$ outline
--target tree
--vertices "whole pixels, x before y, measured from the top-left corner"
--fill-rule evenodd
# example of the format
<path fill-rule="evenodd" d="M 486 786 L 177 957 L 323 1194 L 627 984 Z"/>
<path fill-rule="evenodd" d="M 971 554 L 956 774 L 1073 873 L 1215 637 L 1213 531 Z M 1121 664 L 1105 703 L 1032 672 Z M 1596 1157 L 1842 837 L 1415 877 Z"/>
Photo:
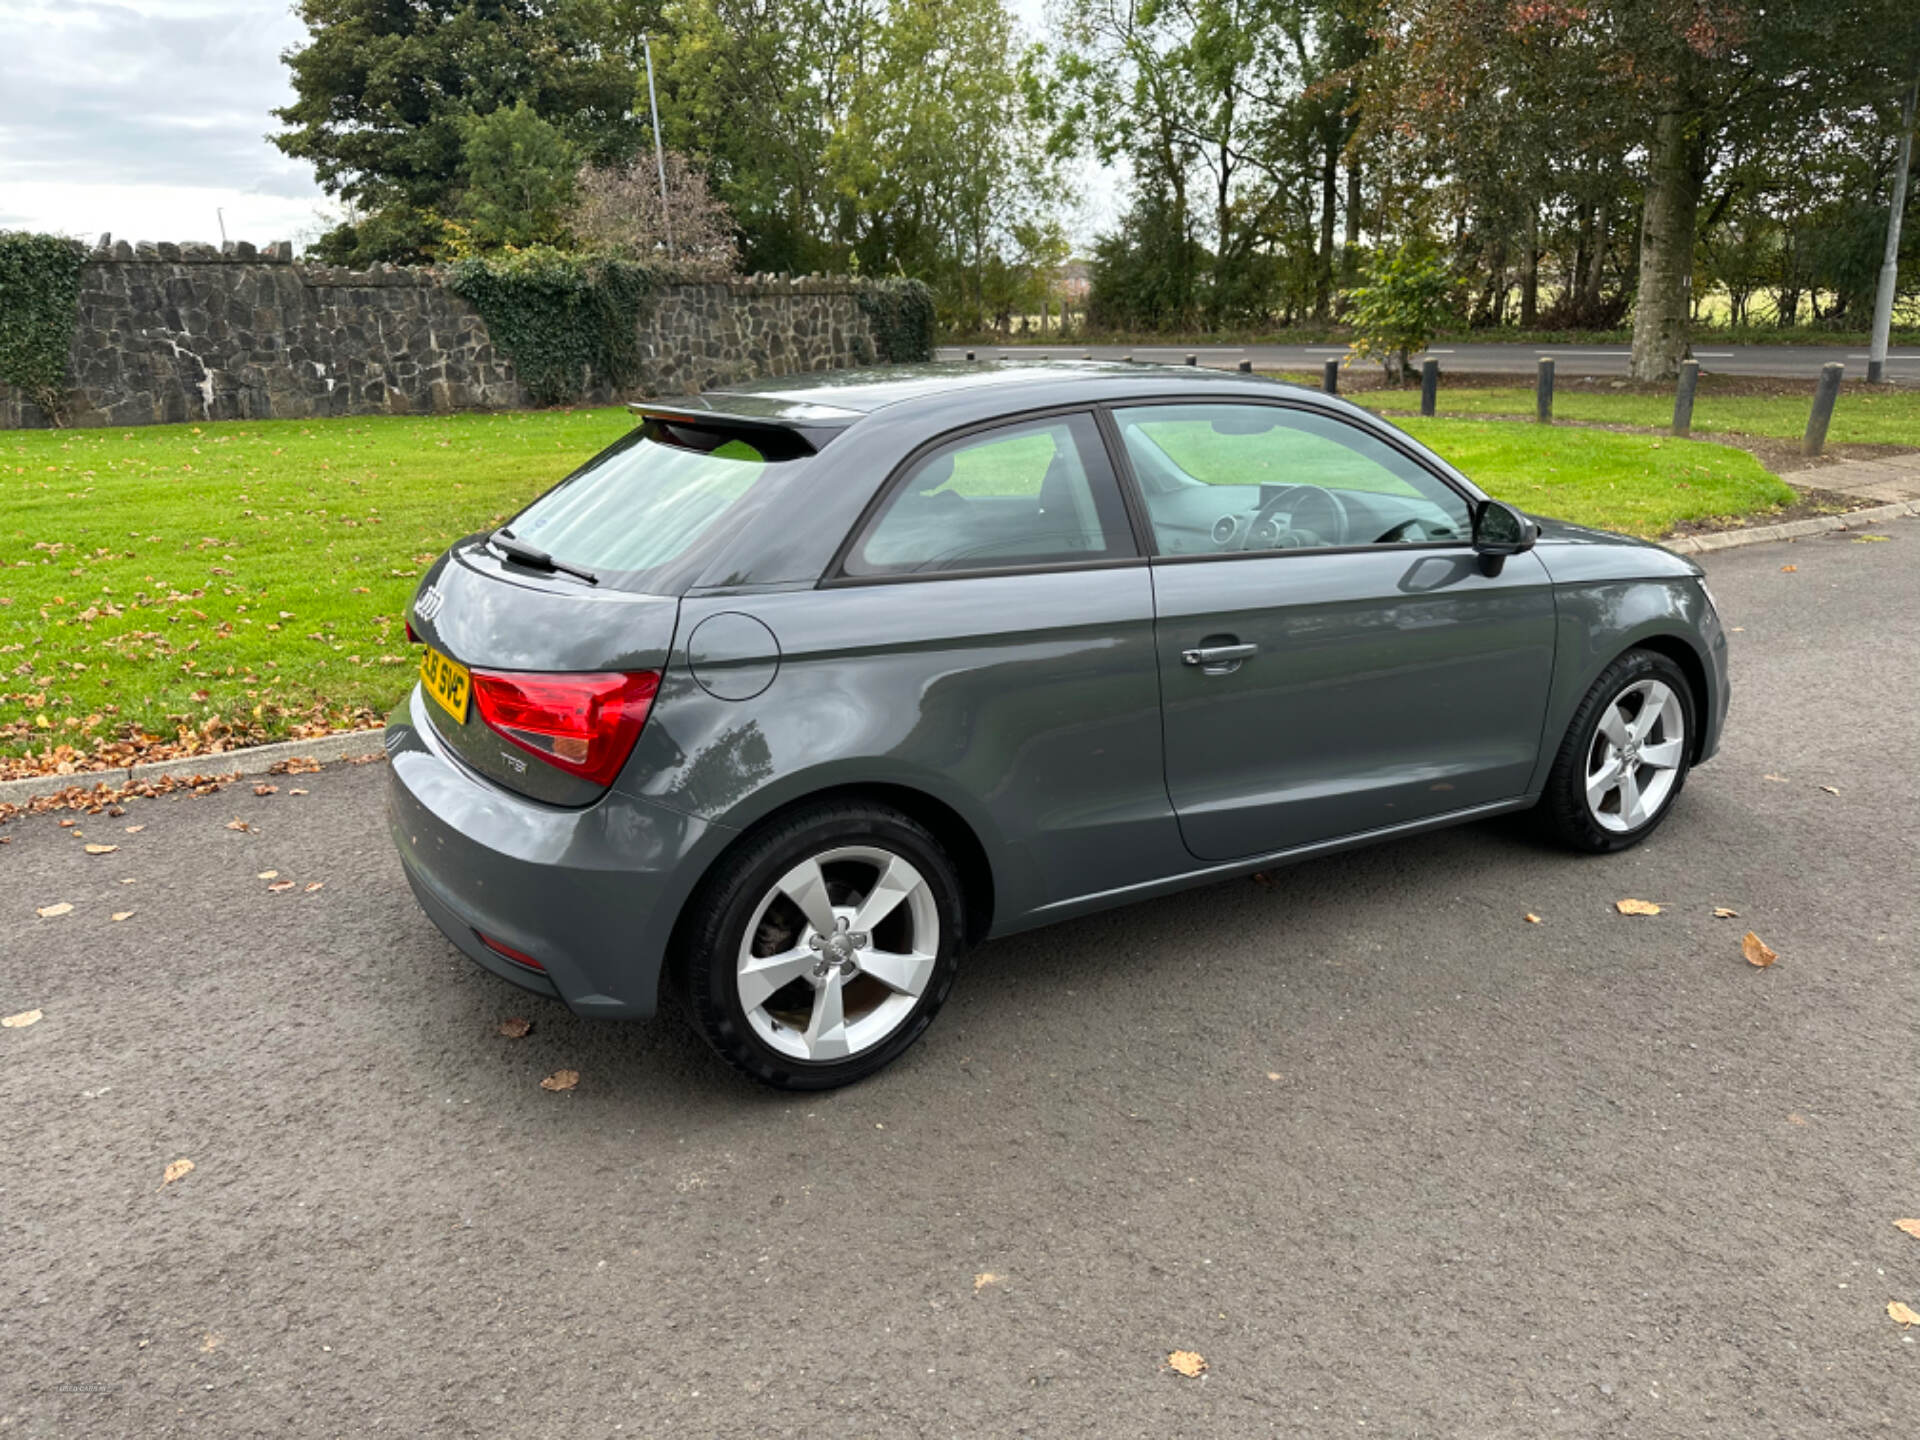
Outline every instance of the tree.
<path fill-rule="evenodd" d="M 1117 228 L 1097 239 L 1089 272 L 1088 324 L 1098 330 L 1121 331 L 1185 330 L 1196 324 L 1195 291 L 1197 277 L 1207 260 L 1201 248 L 1181 224 L 1165 189 L 1140 185 Z"/>
<path fill-rule="evenodd" d="M 1625 164 L 1635 158 L 1642 174 L 1632 373 L 1642 379 L 1669 378 L 1686 352 L 1696 245 L 1707 181 L 1730 150 L 1818 131 L 1819 122 L 1885 87 L 1888 58 L 1918 43 L 1905 0 L 1672 0 L 1594 0 L 1581 5 L 1535 0 L 1385 0 L 1383 57 L 1371 100 L 1377 109 L 1456 117 L 1455 143 L 1471 119 L 1519 115 L 1523 122 L 1501 154 L 1520 158 L 1531 150 L 1525 116 L 1539 113 L 1525 79 L 1532 57 L 1554 55 L 1573 86 L 1548 100 L 1543 112 L 1595 142 L 1589 160 L 1560 171 L 1564 193 L 1594 216 L 1611 216 Z M 1599 190 L 1582 192 L 1586 176 Z"/>
<path fill-rule="evenodd" d="M 1375 252 L 1366 270 L 1366 283 L 1348 293 L 1353 337 L 1350 345 L 1354 355 L 1380 358 L 1389 384 L 1402 382 L 1410 356 L 1426 348 L 1448 315 L 1454 283 L 1442 264 L 1413 244 Z"/>
<path fill-rule="evenodd" d="M 285 127 L 272 140 L 285 154 L 311 162 L 322 187 L 348 204 L 359 219 L 327 237 L 319 248 L 339 259 L 421 259 L 439 233 L 437 217 L 451 215 L 466 175 L 467 123 L 523 102 L 591 163 L 617 162 L 637 149 L 645 133 L 632 108 L 638 34 L 656 18 L 656 6 L 633 0 L 298 0 L 298 12 L 309 30 L 308 42 L 285 53 L 296 98 L 274 113 Z"/>
<path fill-rule="evenodd" d="M 558 129 L 521 101 L 483 116 L 467 117 L 463 122 L 462 172 L 464 183 L 457 207 L 477 248 L 523 247 L 557 240 L 563 231 L 565 214 L 572 201 L 577 160 L 573 149 Z"/>
<path fill-rule="evenodd" d="M 844 263 L 847 219 L 827 169 L 826 147 L 847 118 L 850 93 L 868 68 L 883 12 L 880 0 L 672 0 L 664 15 L 670 33 L 655 49 L 666 143 L 702 163 L 717 195 L 735 218 L 744 267 L 752 271 L 807 272 Z"/>
<path fill-rule="evenodd" d="M 567 220 L 575 239 L 588 249 L 618 252 L 653 263 L 670 259 L 695 270 L 729 272 L 739 259 L 732 216 L 711 191 L 704 173 L 678 150 L 663 152 L 667 191 L 663 208 L 658 168 L 650 154 L 618 166 L 590 166 L 582 169 L 575 184 L 576 199 Z"/>
<path fill-rule="evenodd" d="M 1034 119 L 1037 93 L 1023 82 L 1023 58 L 1016 49 L 1013 24 L 1001 0 L 919 0 L 892 6 L 872 40 L 868 67 L 849 89 L 847 114 L 828 144 L 826 157 L 844 237 L 861 270 L 870 273 L 902 272 L 932 282 L 944 321 L 982 328 L 988 314 L 1019 303 L 1022 290 L 1036 306 L 1044 299 L 1053 268 L 1065 257 L 1064 240 L 1050 213 L 1052 169 Z"/>

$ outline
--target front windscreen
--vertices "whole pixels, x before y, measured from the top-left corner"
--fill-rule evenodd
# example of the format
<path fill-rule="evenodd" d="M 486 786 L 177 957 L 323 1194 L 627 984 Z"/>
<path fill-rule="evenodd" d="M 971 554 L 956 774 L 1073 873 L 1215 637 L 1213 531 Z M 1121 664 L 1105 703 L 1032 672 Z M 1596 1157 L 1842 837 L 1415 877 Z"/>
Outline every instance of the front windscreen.
<path fill-rule="evenodd" d="M 671 590 L 673 576 L 698 555 L 704 541 L 724 538 L 726 519 L 774 476 L 809 451 L 796 435 L 778 430 L 690 424 L 650 417 L 637 431 L 583 466 L 508 523 L 514 537 L 622 589 Z"/>

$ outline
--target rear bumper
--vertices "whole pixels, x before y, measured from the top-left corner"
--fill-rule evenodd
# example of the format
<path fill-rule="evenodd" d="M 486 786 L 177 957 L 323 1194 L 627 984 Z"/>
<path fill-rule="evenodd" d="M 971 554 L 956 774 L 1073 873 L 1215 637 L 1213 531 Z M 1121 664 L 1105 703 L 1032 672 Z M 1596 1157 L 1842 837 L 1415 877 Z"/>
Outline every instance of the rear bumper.
<path fill-rule="evenodd" d="M 390 761 L 389 826 L 410 884 L 423 909 L 456 947 L 489 971 L 526 989 L 559 998 L 578 1014 L 612 1018 L 641 1018 L 654 1014 L 670 932 L 682 904 L 704 867 L 704 852 L 720 839 L 715 826 L 616 790 L 584 809 L 565 809 L 523 799 L 480 777 L 450 754 L 419 708 L 426 703 L 416 688 L 390 716 L 385 741 Z M 479 932 L 541 961 L 545 974 L 525 969 L 482 945 Z"/>

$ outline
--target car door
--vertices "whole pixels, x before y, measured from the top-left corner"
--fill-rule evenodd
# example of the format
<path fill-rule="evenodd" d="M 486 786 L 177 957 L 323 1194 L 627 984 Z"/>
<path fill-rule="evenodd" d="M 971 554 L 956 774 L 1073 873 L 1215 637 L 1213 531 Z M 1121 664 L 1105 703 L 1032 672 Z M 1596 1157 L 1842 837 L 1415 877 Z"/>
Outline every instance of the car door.
<path fill-rule="evenodd" d="M 1410 452 L 1334 415 L 1275 404 L 1213 402 L 1115 407 L 1111 416 L 1151 528 L 1166 784 L 1186 847 L 1199 859 L 1230 860 L 1385 829 L 1522 795 L 1537 758 L 1553 658 L 1554 602 L 1546 570 L 1530 552 L 1511 557 L 1489 576 L 1470 547 L 1471 507 L 1467 498 Z"/>

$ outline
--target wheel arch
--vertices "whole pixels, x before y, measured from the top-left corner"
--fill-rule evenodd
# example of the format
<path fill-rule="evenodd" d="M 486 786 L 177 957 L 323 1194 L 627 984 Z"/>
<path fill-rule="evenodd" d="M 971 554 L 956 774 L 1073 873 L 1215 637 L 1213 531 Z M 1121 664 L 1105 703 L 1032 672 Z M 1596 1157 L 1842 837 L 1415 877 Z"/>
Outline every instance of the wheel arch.
<path fill-rule="evenodd" d="M 670 974 L 682 950 L 683 930 L 708 880 L 728 858 L 770 826 L 778 824 L 796 812 L 819 804 L 867 802 L 897 810 L 928 830 L 952 858 L 958 872 L 963 906 L 963 944 L 976 944 L 991 931 L 996 903 L 996 883 L 988 851 L 973 827 L 955 808 L 927 791 L 901 783 L 861 781 L 825 786 L 785 800 L 736 832 L 703 866 L 700 877 L 681 899 L 674 920 L 659 983 L 663 992 L 670 982 Z"/>
<path fill-rule="evenodd" d="M 1639 638 L 1621 650 L 1620 655 L 1632 649 L 1648 650 L 1671 660 L 1686 678 L 1693 703 L 1695 721 L 1688 739 L 1689 763 L 1700 760 L 1707 737 L 1711 700 L 1706 664 L 1691 642 L 1682 636 L 1668 632 L 1657 632 Z"/>

